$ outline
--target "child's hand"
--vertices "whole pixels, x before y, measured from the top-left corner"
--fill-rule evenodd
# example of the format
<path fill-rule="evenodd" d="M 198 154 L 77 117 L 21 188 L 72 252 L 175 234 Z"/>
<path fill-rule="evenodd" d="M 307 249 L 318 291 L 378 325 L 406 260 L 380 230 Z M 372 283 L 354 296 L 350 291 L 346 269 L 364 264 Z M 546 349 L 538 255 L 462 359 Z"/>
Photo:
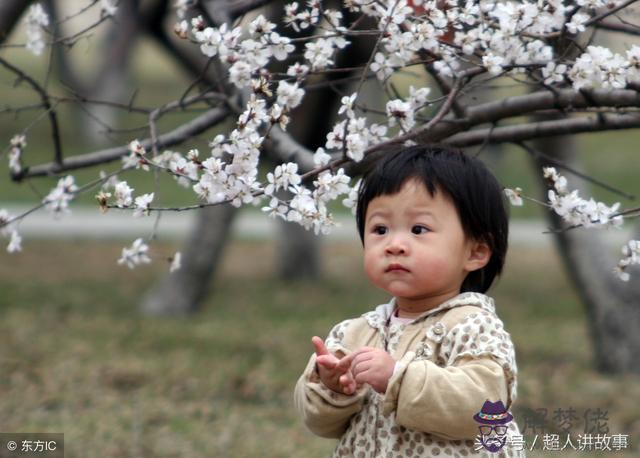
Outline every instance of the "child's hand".
<path fill-rule="evenodd" d="M 351 371 L 357 384 L 367 383 L 377 392 L 382 394 L 386 392 L 388 382 L 393 374 L 396 361 L 392 358 L 390 354 L 381 349 L 368 347 L 364 347 L 346 357 L 351 361 Z"/>
<path fill-rule="evenodd" d="M 340 359 L 329 352 L 321 338 L 315 336 L 311 339 L 317 354 L 316 360 L 319 376 L 324 385 L 334 391 L 348 395 L 355 393 L 356 389 L 356 383 L 350 369 L 351 360 L 346 357 Z"/>

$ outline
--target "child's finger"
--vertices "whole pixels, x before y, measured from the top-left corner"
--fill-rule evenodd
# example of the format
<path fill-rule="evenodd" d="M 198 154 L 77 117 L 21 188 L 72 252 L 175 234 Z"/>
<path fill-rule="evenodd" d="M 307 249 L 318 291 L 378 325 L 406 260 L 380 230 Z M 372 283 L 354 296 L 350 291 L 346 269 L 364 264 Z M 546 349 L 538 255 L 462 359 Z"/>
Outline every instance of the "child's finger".
<path fill-rule="evenodd" d="M 339 382 L 342 387 L 345 394 L 353 394 L 356 389 L 356 383 L 354 377 L 350 373 L 346 373 L 339 377 Z"/>
<path fill-rule="evenodd" d="M 337 359 L 332 355 L 320 355 L 316 357 L 316 363 L 328 369 L 335 369 L 338 363 Z"/>
<path fill-rule="evenodd" d="M 319 337 L 317 336 L 313 336 L 315 337 L 312 337 L 311 341 L 315 348 L 315 351 L 318 356 L 323 355 L 327 355 L 330 353 L 329 352 L 325 345 L 323 340 Z"/>

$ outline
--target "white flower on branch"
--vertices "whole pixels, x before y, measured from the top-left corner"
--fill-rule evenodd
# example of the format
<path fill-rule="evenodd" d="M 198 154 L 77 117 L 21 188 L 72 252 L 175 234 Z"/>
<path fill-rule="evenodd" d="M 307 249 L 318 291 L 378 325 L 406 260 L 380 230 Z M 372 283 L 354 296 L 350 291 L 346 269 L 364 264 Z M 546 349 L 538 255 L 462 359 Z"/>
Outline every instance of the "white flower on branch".
<path fill-rule="evenodd" d="M 118 179 L 117 175 L 113 174 L 109 175 L 106 171 L 101 170 L 99 173 L 99 177 L 102 182 L 101 189 L 105 191 L 114 188 L 120 180 Z"/>
<path fill-rule="evenodd" d="M 608 226 L 619 227 L 623 221 L 623 217 L 617 214 L 620 204 L 616 202 L 613 206 L 608 206 L 601 202 L 597 202 L 593 199 L 587 200 L 581 198 L 577 190 L 569 192 L 566 187 L 566 180 L 563 176 L 559 175 L 553 167 L 543 168 L 544 175 L 553 185 L 555 190 L 548 190 L 548 198 L 551 208 L 564 220 L 573 226 L 582 226 L 587 228 Z"/>
<path fill-rule="evenodd" d="M 100 0 L 101 12 L 103 14 L 106 16 L 114 16 L 117 12 L 117 5 L 115 0 Z"/>
<path fill-rule="evenodd" d="M 350 96 L 343 96 L 341 100 L 341 105 L 338 112 L 339 115 L 345 113 L 348 118 L 352 118 L 356 115 L 353 110 L 354 103 L 358 94 L 354 93 Z"/>
<path fill-rule="evenodd" d="M 410 130 L 415 124 L 414 115 L 414 111 L 410 103 L 399 99 L 388 101 L 386 107 L 386 112 L 389 119 L 389 126 L 395 126 L 396 122 L 400 124 L 401 128 L 406 131 Z"/>
<path fill-rule="evenodd" d="M 637 81 L 640 77 L 640 46 L 636 45 L 632 45 L 630 49 L 626 51 L 627 63 L 627 79 L 630 81 Z"/>
<path fill-rule="evenodd" d="M 580 32 L 585 32 L 585 23 L 590 19 L 589 15 L 582 13 L 575 13 L 572 17 L 570 22 L 566 24 L 567 31 L 572 34 L 576 34 Z"/>
<path fill-rule="evenodd" d="M 188 160 L 181 156 L 180 156 L 170 162 L 169 169 L 175 174 L 174 176 L 180 185 L 186 188 L 191 186 L 192 182 L 196 181 L 200 178 L 198 175 L 198 164 L 192 161 Z"/>
<path fill-rule="evenodd" d="M 174 4 L 174 7 L 176 11 L 176 16 L 177 14 L 178 18 L 183 19 L 186 15 L 187 11 L 195 4 L 196 0 L 176 0 Z"/>
<path fill-rule="evenodd" d="M 123 181 L 116 184 L 114 191 L 114 195 L 116 200 L 116 205 L 120 208 L 125 208 L 130 206 L 133 202 L 132 193 L 134 190 L 133 188 L 129 187 L 126 181 Z"/>
<path fill-rule="evenodd" d="M 362 179 L 359 179 L 357 183 L 352 187 L 350 189 L 347 194 L 348 194 L 347 198 L 343 199 L 342 203 L 346 207 L 350 209 L 353 215 L 355 215 L 356 211 L 358 195 Z"/>
<path fill-rule="evenodd" d="M 409 88 L 409 102 L 413 109 L 419 109 L 425 106 L 428 102 L 427 98 L 430 93 L 431 89 L 427 87 L 424 87 L 416 89 L 411 85 Z"/>
<path fill-rule="evenodd" d="M 544 78 L 544 84 L 551 85 L 555 83 L 560 83 L 564 81 L 564 77 L 567 71 L 567 66 L 563 64 L 558 65 L 554 62 L 548 62 L 546 66 L 542 70 L 542 74 Z"/>
<path fill-rule="evenodd" d="M 521 196 L 522 190 L 521 188 L 517 187 L 514 189 L 508 188 L 504 188 L 504 192 L 506 196 L 509 200 L 512 206 L 522 206 L 523 204 L 523 200 Z"/>
<path fill-rule="evenodd" d="M 0 236 L 9 236 L 13 223 L 8 224 L 8 222 L 12 220 L 13 216 L 5 209 L 0 209 Z"/>
<path fill-rule="evenodd" d="M 307 75 L 309 71 L 309 67 L 298 62 L 290 66 L 287 70 L 287 75 L 294 77 L 299 80 L 303 79 Z"/>
<path fill-rule="evenodd" d="M 212 57 L 216 55 L 222 43 L 222 36 L 221 31 L 212 27 L 208 27 L 202 31 L 198 31 L 194 34 L 196 39 L 200 44 L 200 50 L 204 55 L 208 57 Z"/>
<path fill-rule="evenodd" d="M 502 67 L 505 62 L 505 58 L 501 56 L 490 53 L 486 53 L 482 58 L 482 63 L 484 67 L 486 67 L 490 74 L 494 75 L 498 75 L 503 72 L 503 67 Z"/>
<path fill-rule="evenodd" d="M 370 66 L 371 70 L 375 73 L 377 78 L 381 81 L 385 80 L 392 75 L 394 71 L 394 67 L 391 63 L 389 59 L 388 60 L 382 52 L 377 52 L 375 56 L 373 61 Z"/>
<path fill-rule="evenodd" d="M 26 29 L 27 41 L 26 48 L 36 56 L 40 55 L 46 46 L 43 33 L 43 28 L 49 25 L 49 18 L 40 3 L 37 3 L 30 6 L 26 16 Z"/>
<path fill-rule="evenodd" d="M 629 273 L 626 270 L 628 266 L 640 264 L 640 240 L 631 240 L 621 248 L 622 253 L 624 257 L 619 261 L 617 266 L 614 270 L 614 273 L 623 281 L 629 281 L 630 277 Z"/>
<path fill-rule="evenodd" d="M 59 180 L 56 187 L 42 200 L 46 208 L 53 213 L 56 217 L 63 213 L 69 213 L 70 211 L 68 207 L 69 202 L 75 197 L 75 193 L 78 189 L 75 183 L 74 177 L 69 175 Z"/>
<path fill-rule="evenodd" d="M 239 60 L 232 65 L 229 70 L 229 81 L 233 83 L 236 87 L 241 88 L 245 87 L 250 86 L 252 76 L 254 69 L 250 64 L 243 60 Z"/>
<path fill-rule="evenodd" d="M 316 151 L 313 156 L 313 159 L 314 163 L 317 167 L 321 167 L 326 165 L 330 162 L 331 158 L 331 156 L 325 152 L 324 148 L 320 147 Z"/>
<path fill-rule="evenodd" d="M 301 177 L 298 173 L 298 164 L 291 162 L 283 164 L 277 166 L 274 171 L 267 174 L 268 185 L 265 187 L 264 192 L 266 195 L 271 196 L 280 189 L 289 189 L 290 186 L 298 186 L 301 182 Z"/>
<path fill-rule="evenodd" d="M 287 205 L 283 204 L 277 197 L 272 197 L 268 206 L 262 207 L 262 211 L 266 213 L 270 218 L 275 218 L 279 217 L 286 221 L 287 217 L 287 213 L 289 209 Z"/>
<path fill-rule="evenodd" d="M 169 269 L 170 273 L 173 273 L 181 268 L 182 264 L 181 265 L 182 256 L 180 251 L 177 251 L 172 258 L 169 258 L 170 263 L 170 267 Z"/>
<path fill-rule="evenodd" d="M 270 46 L 270 51 L 277 60 L 280 61 L 287 59 L 288 55 L 295 50 L 295 46 L 291 43 L 291 39 L 287 37 L 281 36 L 274 32 L 270 34 L 268 42 Z"/>
<path fill-rule="evenodd" d="M 122 158 L 123 166 L 125 168 L 131 168 L 142 169 L 149 172 L 150 168 L 147 161 L 145 157 L 146 151 L 142 144 L 137 139 L 130 142 L 129 146 L 130 154 Z"/>
<path fill-rule="evenodd" d="M 305 49 L 304 58 L 311 64 L 311 68 L 315 71 L 324 70 L 325 68 L 334 64 L 333 58 L 334 50 L 332 43 L 328 39 L 320 38 L 312 42 L 305 43 Z"/>
<path fill-rule="evenodd" d="M 20 173 L 22 169 L 22 154 L 23 150 L 26 146 L 26 136 L 18 134 L 13 136 L 10 141 L 10 149 L 8 154 L 9 164 L 9 169 L 14 173 Z"/>
<path fill-rule="evenodd" d="M 121 256 L 117 262 L 120 266 L 126 264 L 129 269 L 132 269 L 139 265 L 152 262 L 147 253 L 149 248 L 147 244 L 141 238 L 137 238 L 129 248 L 123 248 Z"/>
<path fill-rule="evenodd" d="M 327 203 L 338 198 L 341 195 L 349 193 L 350 189 L 349 185 L 350 177 L 344 173 L 344 169 L 340 168 L 334 175 L 329 171 L 325 171 L 320 174 L 314 182 L 315 189 L 314 196 L 317 200 Z"/>
<path fill-rule="evenodd" d="M 154 193 L 149 193 L 142 195 L 135 198 L 135 208 L 133 214 L 134 217 L 138 217 L 147 216 L 150 214 L 150 208 L 149 210 L 150 205 L 154 198 Z"/>
<path fill-rule="evenodd" d="M 253 36 L 257 38 L 268 35 L 276 28 L 275 24 L 269 21 L 261 14 L 253 20 L 249 25 L 249 33 Z"/>
<path fill-rule="evenodd" d="M 22 250 L 22 238 L 16 230 L 12 230 L 10 237 L 10 241 L 7 247 L 7 252 L 9 253 L 13 253 L 18 252 Z"/>
<path fill-rule="evenodd" d="M 292 109 L 300 104 L 305 93 L 303 89 L 299 88 L 297 83 L 290 84 L 285 81 L 280 81 L 276 92 L 277 94 L 277 103 L 283 107 L 287 109 Z"/>

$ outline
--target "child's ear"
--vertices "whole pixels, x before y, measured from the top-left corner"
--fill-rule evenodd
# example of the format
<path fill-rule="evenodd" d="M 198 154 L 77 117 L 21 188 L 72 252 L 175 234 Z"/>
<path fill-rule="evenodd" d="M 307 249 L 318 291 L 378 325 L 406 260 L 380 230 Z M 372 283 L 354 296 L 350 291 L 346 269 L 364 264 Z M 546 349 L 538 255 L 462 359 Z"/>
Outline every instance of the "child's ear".
<path fill-rule="evenodd" d="M 465 270 L 468 272 L 474 271 L 483 268 L 489 261 L 491 257 L 492 253 L 490 248 L 487 243 L 483 242 L 473 241 L 470 244 L 470 248 L 468 257 L 465 264 Z"/>

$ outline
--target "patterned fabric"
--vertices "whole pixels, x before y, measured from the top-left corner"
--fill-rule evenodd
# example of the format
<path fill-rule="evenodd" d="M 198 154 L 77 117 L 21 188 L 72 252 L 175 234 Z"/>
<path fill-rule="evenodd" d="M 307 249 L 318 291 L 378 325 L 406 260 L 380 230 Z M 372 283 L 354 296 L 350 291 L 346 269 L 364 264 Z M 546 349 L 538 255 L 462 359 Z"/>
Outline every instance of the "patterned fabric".
<path fill-rule="evenodd" d="M 509 335 L 496 315 L 493 300 L 482 294 L 464 293 L 423 314 L 411 323 L 389 325 L 391 315 L 395 309 L 395 299 L 363 315 L 361 319 L 347 320 L 335 326 L 327 339 L 327 347 L 332 351 L 341 351 L 346 354 L 364 345 L 384 348 L 399 362 L 385 394 L 379 394 L 365 385 L 356 396 L 323 393 L 325 416 L 335 415 L 331 422 L 338 423 L 340 410 L 332 411 L 332 406 L 348 406 L 350 414 L 344 420 L 344 426 L 335 436 L 341 436 L 332 457 L 371 457 L 474 456 L 501 457 L 524 456 L 523 452 L 512 449 L 508 444 L 499 453 L 489 453 L 477 441 L 477 425 L 472 418 L 485 401 L 483 394 L 502 392 L 508 395 L 505 403 L 509 409 L 516 396 L 517 372 L 514 349 Z M 296 403 L 300 409 L 315 410 L 304 406 L 315 403 L 307 388 L 315 383 L 322 385 L 315 376 L 307 374 L 299 382 L 303 400 Z M 516 422 L 508 424 L 508 436 L 520 435 Z M 442 391 L 460 392 L 448 402 Z M 486 382 L 487 390 L 482 390 L 481 384 Z M 322 423 L 322 417 L 313 420 Z"/>

